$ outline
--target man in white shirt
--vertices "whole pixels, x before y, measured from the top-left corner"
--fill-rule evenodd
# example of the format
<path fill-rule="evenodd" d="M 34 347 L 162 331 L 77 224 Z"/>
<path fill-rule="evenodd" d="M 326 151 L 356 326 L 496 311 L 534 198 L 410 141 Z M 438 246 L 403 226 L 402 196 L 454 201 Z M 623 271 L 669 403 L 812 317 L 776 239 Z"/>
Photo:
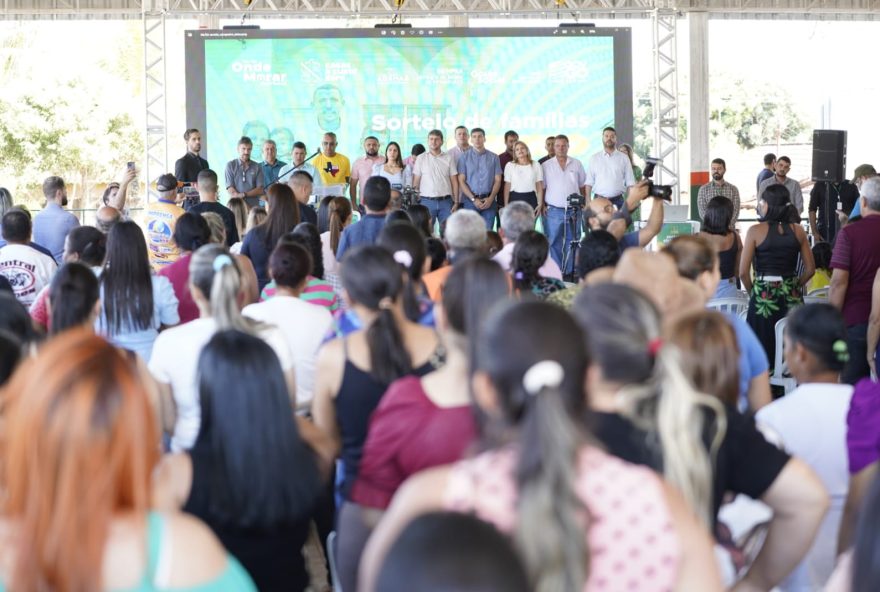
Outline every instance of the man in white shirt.
<path fill-rule="evenodd" d="M 39 292 L 49 283 L 56 270 L 57 266 L 53 258 L 35 249 L 28 244 L 30 242 L 32 226 L 30 217 L 22 209 L 14 208 L 6 212 L 2 219 L 2 234 L 7 244 L 0 249 L 0 275 L 4 275 L 11 285 L 16 299 L 26 307 L 30 307 Z"/>
<path fill-rule="evenodd" d="M 428 150 L 417 157 L 415 161 L 413 173 L 413 185 L 420 193 L 421 204 L 427 206 L 431 214 L 431 226 L 438 220 L 442 228 L 452 211 L 460 205 L 457 167 L 451 153 L 442 151 L 443 139 L 443 132 L 436 129 L 430 131 L 428 137 Z"/>
<path fill-rule="evenodd" d="M 592 156 L 588 165 L 586 185 L 586 194 L 589 198 L 591 191 L 595 197 L 603 197 L 609 200 L 618 210 L 622 208 L 628 188 L 636 184 L 629 158 L 617 149 L 617 138 L 615 129 L 607 126 L 603 131 L 603 151 Z"/>
<path fill-rule="evenodd" d="M 501 222 L 499 230 L 504 246 L 492 259 L 502 267 L 506 272 L 510 272 L 514 248 L 516 241 L 522 233 L 534 229 L 535 225 L 534 209 L 527 203 L 522 201 L 514 201 L 501 211 Z M 562 279 L 562 274 L 559 267 L 549 255 L 538 273 L 544 278 Z"/>
<path fill-rule="evenodd" d="M 580 160 L 568 157 L 569 141 L 566 135 L 559 134 L 554 141 L 555 156 L 542 164 L 545 193 L 546 215 L 542 223 L 550 245 L 550 254 L 554 261 L 562 268 L 564 273 L 572 273 L 574 262 L 569 247 L 572 241 L 579 241 L 582 233 L 582 207 L 576 206 L 569 207 L 568 200 L 570 196 L 576 194 L 585 197 L 586 174 Z"/>

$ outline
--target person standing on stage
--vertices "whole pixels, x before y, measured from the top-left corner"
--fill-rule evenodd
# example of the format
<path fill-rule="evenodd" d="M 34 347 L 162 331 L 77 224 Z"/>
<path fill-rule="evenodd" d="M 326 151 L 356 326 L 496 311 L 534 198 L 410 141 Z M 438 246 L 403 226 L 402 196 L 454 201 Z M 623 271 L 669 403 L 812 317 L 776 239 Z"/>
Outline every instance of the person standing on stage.
<path fill-rule="evenodd" d="M 365 139 L 363 144 L 365 155 L 357 159 L 352 166 L 350 184 L 350 194 L 353 207 L 357 209 L 358 205 L 358 194 L 362 192 L 367 179 L 372 176 L 374 167 L 385 163 L 385 157 L 379 155 L 380 142 L 375 136 L 369 136 Z"/>
<path fill-rule="evenodd" d="M 225 169 L 225 181 L 228 194 L 230 198 L 235 197 L 243 198 L 249 209 L 258 205 L 264 192 L 263 168 L 250 159 L 253 143 L 249 137 L 243 136 L 239 141 L 237 146 L 239 157 L 228 162 Z"/>
<path fill-rule="evenodd" d="M 585 196 L 589 197 L 592 191 L 595 197 L 603 197 L 609 200 L 618 210 L 622 209 L 628 188 L 636 184 L 630 160 L 626 155 L 617 150 L 617 141 L 616 130 L 612 127 L 606 127 L 603 131 L 603 151 L 593 155 L 589 162 L 586 178 Z"/>
<path fill-rule="evenodd" d="M 199 129 L 191 128 L 184 133 L 184 140 L 186 141 L 187 153 L 175 162 L 175 176 L 179 182 L 189 183 L 193 183 L 197 182 L 198 173 L 203 170 L 209 169 L 208 161 L 200 157 L 199 153 L 201 149 L 201 135 Z"/>
<path fill-rule="evenodd" d="M 567 260 L 563 269 L 563 254 L 566 248 L 563 240 L 580 240 L 582 224 L 582 207 L 568 207 L 568 197 L 573 194 L 579 194 L 585 198 L 589 189 L 586 185 L 586 173 L 580 160 L 568 157 L 569 141 L 567 136 L 559 134 L 554 141 L 555 157 L 547 161 L 542 165 L 545 190 L 546 215 L 543 221 L 543 226 L 549 242 L 551 256 L 564 273 L 570 273 L 573 269 L 573 261 Z M 619 154 L 626 162 L 629 171 L 628 160 L 625 155 Z"/>
<path fill-rule="evenodd" d="M 331 132 L 327 132 L 323 136 L 321 147 L 321 152 L 314 160 L 314 164 L 323 186 L 340 185 L 344 185 L 348 183 L 351 177 L 351 166 L 350 161 L 347 156 L 336 152 L 337 142 L 337 137 L 335 133 Z"/>
<path fill-rule="evenodd" d="M 428 150 L 418 155 L 413 168 L 413 187 L 419 190 L 421 203 L 429 208 L 431 215 L 431 226 L 438 220 L 442 228 L 454 209 L 460 205 L 458 176 L 456 167 L 453 157 L 447 152 L 442 152 L 443 138 L 442 130 L 434 129 L 428 133 Z"/>
<path fill-rule="evenodd" d="M 704 218 L 709 201 L 714 198 L 720 196 L 724 197 L 730 200 L 733 205 L 733 215 L 730 222 L 730 230 L 735 230 L 735 225 L 740 211 L 740 196 L 738 188 L 732 184 L 724 180 L 724 176 L 726 172 L 726 164 L 724 160 L 719 157 L 711 161 L 711 170 L 712 180 L 699 188 L 697 201 L 698 205 L 698 210 L 700 219 Z"/>
<path fill-rule="evenodd" d="M 485 148 L 485 131 L 480 128 L 473 128 L 471 132 L 471 140 L 474 146 L 462 155 L 457 165 L 459 186 L 463 197 L 462 202 L 465 208 L 477 212 L 483 219 L 488 230 L 492 230 L 497 212 L 496 199 L 500 192 L 502 184 L 502 170 L 498 156 Z"/>
<path fill-rule="evenodd" d="M 306 161 L 307 148 L 303 142 L 297 141 L 293 144 L 291 156 L 292 162 L 284 166 L 280 171 L 278 177 L 284 182 L 288 182 L 293 171 L 303 171 L 309 174 L 312 178 L 315 186 L 320 185 L 320 177 L 316 169 L 311 163 Z"/>
<path fill-rule="evenodd" d="M 286 163 L 277 159 L 277 145 L 274 140 L 268 139 L 264 141 L 262 148 L 263 162 L 260 163 L 263 173 L 264 186 L 267 187 L 278 179 L 280 175 L 280 171 L 286 166 Z"/>

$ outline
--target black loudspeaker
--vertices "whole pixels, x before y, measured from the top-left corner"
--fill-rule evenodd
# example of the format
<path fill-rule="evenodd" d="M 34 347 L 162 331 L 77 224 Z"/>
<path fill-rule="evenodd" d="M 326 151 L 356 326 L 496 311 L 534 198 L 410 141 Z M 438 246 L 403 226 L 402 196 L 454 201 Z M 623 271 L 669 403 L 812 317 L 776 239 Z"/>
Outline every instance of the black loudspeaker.
<path fill-rule="evenodd" d="M 812 177 L 813 182 L 839 182 L 845 179 L 847 132 L 839 130 L 813 130 Z"/>

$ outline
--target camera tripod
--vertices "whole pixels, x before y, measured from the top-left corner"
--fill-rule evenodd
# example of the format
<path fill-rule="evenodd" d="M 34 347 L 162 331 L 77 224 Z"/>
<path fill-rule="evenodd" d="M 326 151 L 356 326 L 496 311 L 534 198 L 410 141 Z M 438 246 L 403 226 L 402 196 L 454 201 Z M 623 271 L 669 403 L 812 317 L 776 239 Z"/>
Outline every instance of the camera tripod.
<path fill-rule="evenodd" d="M 564 213 L 563 232 L 563 253 L 561 269 L 564 281 L 577 282 L 576 274 L 574 268 L 580 244 L 579 219 L 579 214 L 581 214 L 581 208 L 573 206 L 567 203 Z"/>

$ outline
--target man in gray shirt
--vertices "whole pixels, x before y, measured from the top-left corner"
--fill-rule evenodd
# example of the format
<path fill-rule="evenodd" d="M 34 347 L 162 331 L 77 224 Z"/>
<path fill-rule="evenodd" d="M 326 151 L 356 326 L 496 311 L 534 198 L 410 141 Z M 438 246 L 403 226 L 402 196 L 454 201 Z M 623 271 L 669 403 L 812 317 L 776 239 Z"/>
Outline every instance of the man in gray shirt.
<path fill-rule="evenodd" d="M 244 199 L 249 209 L 259 205 L 260 199 L 264 192 L 263 168 L 257 163 L 252 161 L 250 157 L 253 147 L 253 142 L 248 136 L 242 136 L 237 145 L 239 158 L 229 161 L 225 169 L 225 182 L 229 197 L 240 197 Z"/>
<path fill-rule="evenodd" d="M 502 173 L 499 157 L 494 153 L 485 148 L 485 131 L 481 128 L 474 128 L 471 132 L 472 148 L 462 153 L 459 159 L 457 167 L 460 190 L 463 196 L 463 205 L 465 209 L 475 211 L 484 219 L 487 229 L 491 230 L 494 224 L 497 212 L 496 199 L 501 187 Z"/>
<path fill-rule="evenodd" d="M 803 210 L 803 197 L 800 185 L 796 180 L 789 177 L 787 175 L 791 167 L 791 160 L 786 156 L 781 156 L 776 160 L 775 175 L 763 181 L 759 187 L 757 197 L 760 200 L 764 191 L 768 186 L 776 184 L 782 184 L 788 189 L 791 202 L 795 207 L 800 216 Z"/>

